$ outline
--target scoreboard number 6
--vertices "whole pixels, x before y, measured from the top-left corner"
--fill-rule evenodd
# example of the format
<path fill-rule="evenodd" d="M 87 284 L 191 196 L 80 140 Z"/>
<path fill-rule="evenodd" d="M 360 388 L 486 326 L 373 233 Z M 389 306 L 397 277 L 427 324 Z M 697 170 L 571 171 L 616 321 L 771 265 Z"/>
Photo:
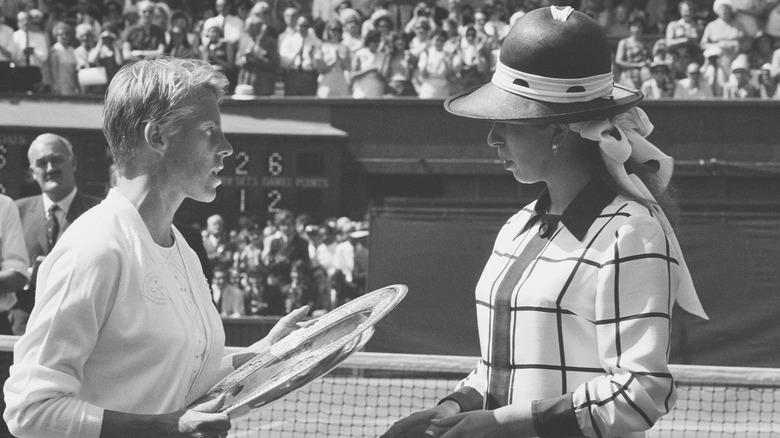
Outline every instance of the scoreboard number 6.
<path fill-rule="evenodd" d="M 274 152 L 269 155 L 268 160 L 268 171 L 272 176 L 276 176 L 280 175 L 283 171 L 283 159 L 281 154 L 277 152 Z"/>

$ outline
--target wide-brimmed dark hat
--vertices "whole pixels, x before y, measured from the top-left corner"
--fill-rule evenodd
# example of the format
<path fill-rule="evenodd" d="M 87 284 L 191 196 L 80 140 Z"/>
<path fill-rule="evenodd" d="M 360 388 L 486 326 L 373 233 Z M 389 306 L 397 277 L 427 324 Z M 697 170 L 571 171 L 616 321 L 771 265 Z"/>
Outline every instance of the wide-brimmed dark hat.
<path fill-rule="evenodd" d="M 534 10 L 526 14 L 514 24 L 502 45 L 495 73 L 490 83 L 453 95 L 445 101 L 445 109 L 453 114 L 472 118 L 532 124 L 567 123 L 606 118 L 622 113 L 638 103 L 644 97 L 640 91 L 615 83 L 612 71 L 612 53 L 606 34 L 600 25 L 588 16 L 571 8 L 551 6 Z"/>

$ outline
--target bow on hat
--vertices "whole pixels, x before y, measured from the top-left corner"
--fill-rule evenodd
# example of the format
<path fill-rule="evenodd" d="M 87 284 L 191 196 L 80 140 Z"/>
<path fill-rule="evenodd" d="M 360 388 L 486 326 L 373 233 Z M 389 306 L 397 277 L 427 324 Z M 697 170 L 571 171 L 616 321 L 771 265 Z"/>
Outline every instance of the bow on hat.
<path fill-rule="evenodd" d="M 671 178 L 673 171 L 673 159 L 644 138 L 655 128 L 641 109 L 634 107 L 627 111 L 611 118 L 570 124 L 571 128 L 584 138 L 598 142 L 602 157 L 610 174 L 620 186 L 630 194 L 639 198 L 647 198 L 649 192 L 642 182 L 638 187 L 633 179 L 627 174 L 624 165 L 629 159 L 637 163 L 648 164 L 657 169 L 656 173 L 660 183 L 659 192 L 664 192 Z M 651 194 L 649 199 L 654 199 Z"/>
<path fill-rule="evenodd" d="M 659 186 L 659 193 L 665 191 L 673 172 L 673 159 L 644 138 L 653 131 L 653 126 L 644 112 L 640 108 L 634 107 L 628 111 L 607 119 L 573 123 L 569 125 L 573 131 L 577 132 L 584 138 L 598 142 L 602 158 L 608 171 L 617 184 L 630 195 L 640 199 L 647 199 L 655 202 L 655 197 L 637 175 L 629 175 L 623 165 L 628 161 L 651 165 L 655 170 Z M 660 207 L 654 206 L 654 213 L 662 225 L 670 245 L 679 257 L 679 264 L 681 271 L 677 300 L 681 307 L 692 314 L 708 319 L 696 293 L 687 265 L 684 261 L 679 243 L 666 216 Z"/>

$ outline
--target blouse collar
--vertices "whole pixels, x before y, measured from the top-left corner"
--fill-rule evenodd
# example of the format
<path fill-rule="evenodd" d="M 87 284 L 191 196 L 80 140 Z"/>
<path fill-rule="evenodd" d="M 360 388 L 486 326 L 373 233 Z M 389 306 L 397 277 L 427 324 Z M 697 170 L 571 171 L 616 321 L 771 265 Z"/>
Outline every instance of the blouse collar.
<path fill-rule="evenodd" d="M 564 224 L 571 234 L 582 242 L 588 230 L 599 216 L 605 207 L 609 205 L 616 197 L 616 192 L 608 186 L 598 177 L 594 177 L 577 195 L 566 208 L 560 218 L 560 222 Z M 527 230 L 539 219 L 546 215 L 551 202 L 549 192 L 546 188 L 538 199 L 534 207 L 535 214 L 525 226 L 523 231 Z"/>

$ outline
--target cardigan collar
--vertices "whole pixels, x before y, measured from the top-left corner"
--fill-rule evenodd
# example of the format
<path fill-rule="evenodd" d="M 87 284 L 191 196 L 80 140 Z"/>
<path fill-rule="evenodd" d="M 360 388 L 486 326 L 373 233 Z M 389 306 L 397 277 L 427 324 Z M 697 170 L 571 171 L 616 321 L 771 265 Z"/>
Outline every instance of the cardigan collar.
<path fill-rule="evenodd" d="M 610 204 L 616 197 L 616 192 L 605 184 L 599 177 L 593 177 L 565 209 L 559 220 L 578 240 L 582 241 L 587 232 L 606 206 Z M 538 219 L 550 216 L 547 212 L 551 202 L 549 192 L 546 188 L 538 199 L 534 207 L 535 215 L 526 225 L 523 231 L 529 229 Z"/>

